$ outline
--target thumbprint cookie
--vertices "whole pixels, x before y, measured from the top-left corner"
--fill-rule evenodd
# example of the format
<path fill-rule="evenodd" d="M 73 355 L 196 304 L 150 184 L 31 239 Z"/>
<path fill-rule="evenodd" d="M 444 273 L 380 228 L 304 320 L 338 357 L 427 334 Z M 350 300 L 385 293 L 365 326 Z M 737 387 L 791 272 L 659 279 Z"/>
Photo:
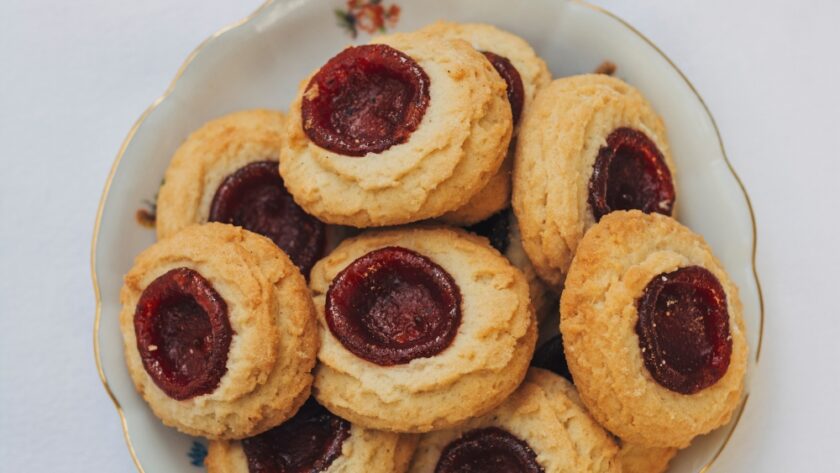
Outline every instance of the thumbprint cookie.
<path fill-rule="evenodd" d="M 282 113 L 266 110 L 250 110 L 231 114 L 211 121 L 190 135 L 175 153 L 167 170 L 157 201 L 157 233 L 159 238 L 165 238 L 192 224 L 211 222 L 229 223 L 268 237 L 288 255 L 307 276 L 313 264 L 325 254 L 328 232 L 333 237 L 334 230 L 300 209 L 286 189 L 279 173 L 279 156 L 285 142 L 285 118 Z"/>
<path fill-rule="evenodd" d="M 277 427 L 253 437 L 237 441 L 211 441 L 205 463 L 209 473 L 308 473 L 312 472 L 333 473 L 405 473 L 417 442 L 417 437 L 413 435 L 392 433 L 366 429 L 332 414 L 310 398 L 293 417 Z"/>
<path fill-rule="evenodd" d="M 507 99 L 505 82 L 485 57 L 463 41 L 445 40 L 418 33 L 404 33 L 380 37 L 372 44 L 350 47 L 336 55 L 305 81 L 291 107 L 288 126 L 289 144 L 281 153 L 280 171 L 290 192 L 303 208 L 325 222 L 360 227 L 395 225 L 436 217 L 462 206 L 485 186 L 500 167 L 505 157 L 512 132 L 511 108 Z"/>
<path fill-rule="evenodd" d="M 621 471 L 616 455 L 617 448 L 608 435 L 568 394 L 574 390 L 567 381 L 547 371 L 535 368 L 530 370 L 523 384 L 501 406 L 484 416 L 473 419 L 458 427 L 425 434 L 421 437 L 409 471 L 413 473 L 445 473 L 468 472 L 497 473 L 616 473 Z"/>
<path fill-rule="evenodd" d="M 581 241 L 569 272 L 566 287 L 561 297 L 561 328 L 568 363 L 581 397 L 594 416 L 609 430 L 625 441 L 651 447 L 686 447 L 694 436 L 706 433 L 726 423 L 739 403 L 743 389 L 748 350 L 738 291 L 703 239 L 671 218 L 657 213 L 648 214 L 635 210 L 611 212 L 588 231 Z"/>
<path fill-rule="evenodd" d="M 287 256 L 267 238 L 230 225 L 210 223 L 191 226 L 158 242 L 140 254 L 125 278 L 121 294 L 122 308 L 120 322 L 128 368 L 136 388 L 162 422 L 188 434 L 218 439 L 232 439 L 248 437 L 269 429 L 290 418 L 309 396 L 318 343 L 315 313 L 305 279 Z"/>
<path fill-rule="evenodd" d="M 466 228 L 466 230 L 487 238 L 491 245 L 501 253 L 516 267 L 522 272 L 528 282 L 531 302 L 534 308 L 537 319 L 540 323 L 551 314 L 557 314 L 558 297 L 538 277 L 522 246 L 518 225 L 514 214 L 509 208 L 494 214 L 490 217 Z"/>
<path fill-rule="evenodd" d="M 422 432 L 449 427 L 497 407 L 523 380 L 536 342 L 536 324 L 524 276 L 482 238 L 454 229 L 430 227 L 392 230 L 368 233 L 345 241 L 314 267 L 310 283 L 320 321 L 321 346 L 314 384 L 315 398 L 332 412 L 364 427 L 400 432 Z"/>
<path fill-rule="evenodd" d="M 601 74 L 590 74 L 556 80 L 539 92 L 533 104 L 524 114 L 517 146 L 513 178 L 513 206 L 521 226 L 524 247 L 541 277 L 556 289 L 560 288 L 579 242 L 588 228 L 612 211 L 635 209 L 672 215 L 675 201 L 674 168 L 662 120 L 637 90 L 619 79 Z"/>
<path fill-rule="evenodd" d="M 537 91 L 549 83 L 551 76 L 546 64 L 526 41 L 520 37 L 491 25 L 485 24 L 463 24 L 441 21 L 420 29 L 421 32 L 440 38 L 465 40 L 485 56 L 505 81 L 508 101 L 511 105 L 515 139 L 523 109 L 527 108 L 533 100 Z M 474 224 L 509 206 L 511 183 L 512 153 L 489 183 L 464 206 L 441 217 L 445 223 L 462 226 Z"/>

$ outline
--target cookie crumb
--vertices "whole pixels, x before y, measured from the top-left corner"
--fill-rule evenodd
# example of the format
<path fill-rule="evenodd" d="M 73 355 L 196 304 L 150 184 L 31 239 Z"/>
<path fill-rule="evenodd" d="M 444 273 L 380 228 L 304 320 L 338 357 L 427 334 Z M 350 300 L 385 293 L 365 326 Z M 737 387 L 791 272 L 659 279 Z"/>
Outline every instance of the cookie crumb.
<path fill-rule="evenodd" d="M 138 224 L 146 228 L 154 228 L 156 220 L 156 214 L 146 209 L 138 209 L 135 214 L 135 218 Z"/>
<path fill-rule="evenodd" d="M 613 62 L 609 61 L 603 61 L 593 72 L 596 74 L 602 74 L 610 76 L 614 75 L 617 69 L 617 67 Z"/>

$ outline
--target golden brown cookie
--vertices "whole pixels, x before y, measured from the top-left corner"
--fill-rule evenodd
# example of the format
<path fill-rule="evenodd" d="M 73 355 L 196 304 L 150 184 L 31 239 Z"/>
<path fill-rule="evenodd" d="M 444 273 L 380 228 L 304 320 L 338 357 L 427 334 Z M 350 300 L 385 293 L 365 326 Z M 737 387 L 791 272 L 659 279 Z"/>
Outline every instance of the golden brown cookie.
<path fill-rule="evenodd" d="M 159 238 L 170 236 L 189 225 L 211 221 L 233 224 L 268 237 L 287 253 L 304 274 L 308 274 L 313 264 L 341 239 L 342 233 L 340 227 L 328 226 L 303 211 L 288 193 L 278 172 L 280 151 L 285 144 L 285 118 L 282 113 L 268 110 L 249 110 L 233 113 L 210 121 L 190 135 L 175 153 L 167 170 L 157 201 L 157 233 Z"/>
<path fill-rule="evenodd" d="M 748 348 L 737 289 L 702 238 L 669 217 L 637 211 L 618 211 L 607 215 L 588 231 L 580 243 L 561 298 L 561 327 L 568 364 L 581 397 L 594 417 L 609 430 L 626 441 L 650 447 L 685 447 L 695 436 L 706 433 L 728 422 L 742 395 Z"/>
<path fill-rule="evenodd" d="M 191 226 L 158 242 L 140 254 L 125 279 L 121 294 L 122 309 L 120 319 L 128 368 L 136 388 L 163 422 L 188 434 L 221 439 L 245 438 L 271 428 L 291 417 L 309 395 L 318 344 L 314 311 L 305 279 L 285 254 L 266 238 L 230 225 L 213 223 Z"/>
<path fill-rule="evenodd" d="M 282 152 L 280 171 L 290 192 L 304 209 L 326 222 L 361 227 L 395 225 L 436 217 L 462 206 L 488 183 L 503 162 L 511 136 L 511 110 L 507 100 L 505 82 L 484 57 L 465 42 L 436 39 L 425 34 L 409 33 L 385 36 L 375 39 L 373 44 L 345 49 L 304 82 L 291 108 L 288 126 L 289 144 Z"/>
<path fill-rule="evenodd" d="M 515 471 L 563 473 L 596 472 L 621 472 L 617 457 L 617 448 L 608 435 L 567 393 L 575 391 L 567 381 L 548 371 L 532 368 L 523 384 L 501 406 L 484 416 L 472 419 L 459 427 L 427 433 L 422 436 L 409 471 L 413 473 L 443 473 L 465 471 L 464 467 L 471 467 L 470 471 L 485 471 L 489 473 Z"/>
<path fill-rule="evenodd" d="M 531 107 L 525 111 L 518 140 L 513 175 L 513 206 L 521 227 L 524 247 L 540 276 L 556 289 L 560 289 L 577 246 L 584 233 L 603 215 L 613 210 L 636 209 L 672 214 L 675 196 L 673 176 L 674 170 L 663 122 L 637 90 L 618 79 L 600 73 L 557 79 L 539 92 Z"/>
<path fill-rule="evenodd" d="M 667 471 L 668 465 L 678 451 L 676 448 L 666 447 L 646 447 L 622 441 L 618 456 L 622 469 L 622 473 L 663 473 Z"/>
<path fill-rule="evenodd" d="M 410 228 L 368 233 L 345 241 L 313 269 L 310 283 L 320 320 L 321 347 L 314 389 L 317 400 L 338 415 L 364 427 L 401 432 L 422 432 L 449 427 L 492 410 L 514 391 L 525 375 L 536 342 L 536 326 L 525 277 L 482 238 L 452 228 Z"/>
<path fill-rule="evenodd" d="M 550 83 L 551 75 L 545 63 L 523 38 L 488 24 L 470 23 L 461 24 L 452 22 L 439 21 L 423 28 L 421 32 L 440 38 L 465 40 L 486 56 L 506 82 L 508 99 L 512 107 L 514 127 L 514 140 L 518 130 L 519 119 L 524 109 L 529 107 L 538 90 Z M 441 217 L 441 222 L 461 226 L 474 224 L 509 206 L 511 185 L 510 179 L 513 157 L 511 152 L 504 164 L 487 185 L 464 206 Z"/>
<path fill-rule="evenodd" d="M 211 441 L 205 463 L 209 473 L 267 473 L 277 471 L 317 471 L 327 473 L 352 473 L 357 472 L 380 473 L 405 473 L 417 442 L 417 436 L 372 430 L 355 425 L 330 413 L 312 399 L 304 404 L 295 416 L 279 426 L 257 436 L 239 441 Z"/>

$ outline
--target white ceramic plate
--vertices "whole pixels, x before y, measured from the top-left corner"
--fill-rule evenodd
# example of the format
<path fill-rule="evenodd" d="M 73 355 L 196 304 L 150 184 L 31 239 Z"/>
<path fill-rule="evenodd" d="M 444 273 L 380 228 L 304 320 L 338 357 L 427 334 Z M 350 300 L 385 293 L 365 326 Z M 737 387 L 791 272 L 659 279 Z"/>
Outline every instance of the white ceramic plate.
<path fill-rule="evenodd" d="M 348 16 L 347 0 L 270 0 L 251 16 L 214 35 L 191 54 L 162 98 L 153 104 L 133 127 L 118 154 L 102 196 L 92 246 L 92 272 L 97 304 L 94 344 L 101 377 L 119 412 L 130 452 L 140 472 L 199 472 L 207 444 L 162 426 L 133 388 L 125 366 L 118 324 L 119 288 L 136 255 L 155 241 L 154 231 L 137 225 L 135 212 L 154 198 L 171 155 L 189 132 L 212 118 L 241 109 L 260 107 L 287 109 L 300 80 L 348 44 L 368 41 L 376 6 L 367 6 Z M 491 23 L 527 38 L 557 77 L 592 71 L 605 59 L 618 65 L 617 75 L 640 89 L 664 118 L 677 167 L 680 221 L 703 234 L 740 288 L 751 351 L 750 376 L 757 367 L 763 319 L 761 295 L 754 267 L 755 225 L 747 194 L 728 162 L 715 123 L 697 91 L 661 51 L 629 25 L 608 12 L 575 0 L 383 0 L 380 4 L 386 12 L 393 3 L 400 7 L 399 19 L 393 16 L 382 26 L 390 30 L 412 30 L 438 19 Z M 674 460 L 670 472 L 708 472 L 740 419 L 741 409 L 730 425 L 697 440 Z M 356 20 L 358 38 L 353 38 L 350 18 Z"/>

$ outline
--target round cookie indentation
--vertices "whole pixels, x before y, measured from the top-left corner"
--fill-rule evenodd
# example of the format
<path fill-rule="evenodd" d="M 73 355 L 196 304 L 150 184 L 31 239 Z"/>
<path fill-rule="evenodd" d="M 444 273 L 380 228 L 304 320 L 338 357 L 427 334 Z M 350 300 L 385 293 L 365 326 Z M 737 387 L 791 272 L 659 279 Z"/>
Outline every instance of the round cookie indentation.
<path fill-rule="evenodd" d="M 541 473 L 545 471 L 537 462 L 536 454 L 527 443 L 501 428 L 493 427 L 471 430 L 445 447 L 435 469 L 435 473 L 468 473 L 472 472 L 493 473 Z"/>
<path fill-rule="evenodd" d="M 269 238 L 287 254 L 304 275 L 308 275 L 315 262 L 323 256 L 326 242 L 326 227 L 322 222 L 304 212 L 294 201 L 292 197 L 287 191 L 279 174 L 277 161 L 260 161 L 247 164 L 224 179 L 214 195 L 210 209 L 208 221 L 226 223 L 241 227 Z"/>
<path fill-rule="evenodd" d="M 342 445 L 350 436 L 351 423 L 332 414 L 310 398 L 300 409 L 294 417 L 277 427 L 261 434 L 241 441 L 246 456 L 250 473 L 308 473 L 325 471 L 342 453 Z"/>
<path fill-rule="evenodd" d="M 428 107 L 430 80 L 423 68 L 412 58 L 392 47 L 384 44 L 375 44 L 347 48 L 327 62 L 312 78 L 307 86 L 301 106 L 304 133 L 318 146 L 342 155 L 358 157 L 384 151 L 397 144 L 405 143 L 419 125 Z"/>
<path fill-rule="evenodd" d="M 370 252 L 351 263 L 335 277 L 326 294 L 325 314 L 328 327 L 333 334 L 346 348 L 357 356 L 382 366 L 405 364 L 414 359 L 434 356 L 449 346 L 454 339 L 461 321 L 461 295 L 459 287 L 449 273 L 430 259 L 412 250 L 391 246 Z"/>
<path fill-rule="evenodd" d="M 662 154 L 654 142 L 643 133 L 632 128 L 622 127 L 611 132 L 607 139 L 607 144 L 599 149 L 589 184 L 589 203 L 596 221 L 612 211 L 637 209 L 647 213 L 655 212 L 670 216 L 673 211 L 675 192 L 670 171 Z"/>
<path fill-rule="evenodd" d="M 638 319 L 636 330 L 645 365 L 653 378 L 663 387 L 682 394 L 693 394 L 714 384 L 725 375 L 729 365 L 732 348 L 732 338 L 730 334 L 726 295 L 720 281 L 708 270 L 699 266 L 690 266 L 656 276 L 647 285 L 637 303 Z"/>
<path fill-rule="evenodd" d="M 501 253 L 505 253 L 510 245 L 510 211 L 506 209 L 492 215 L 486 219 L 467 227 L 466 230 L 484 237 L 488 239 L 491 245 Z"/>
<path fill-rule="evenodd" d="M 233 332 L 231 328 L 226 303 L 207 280 L 196 271 L 184 267 L 171 270 L 155 279 L 142 293 L 136 307 L 134 321 L 137 345 L 145 370 L 161 390 L 175 400 L 183 400 L 212 392 L 219 384 L 221 378 L 227 371 L 226 364 Z"/>
<path fill-rule="evenodd" d="M 507 88 L 507 98 L 510 103 L 512 112 L 512 120 L 514 125 L 518 124 L 524 104 L 525 98 L 525 94 L 523 82 L 520 74 L 516 68 L 508 58 L 489 51 L 481 51 L 505 81 Z"/>

